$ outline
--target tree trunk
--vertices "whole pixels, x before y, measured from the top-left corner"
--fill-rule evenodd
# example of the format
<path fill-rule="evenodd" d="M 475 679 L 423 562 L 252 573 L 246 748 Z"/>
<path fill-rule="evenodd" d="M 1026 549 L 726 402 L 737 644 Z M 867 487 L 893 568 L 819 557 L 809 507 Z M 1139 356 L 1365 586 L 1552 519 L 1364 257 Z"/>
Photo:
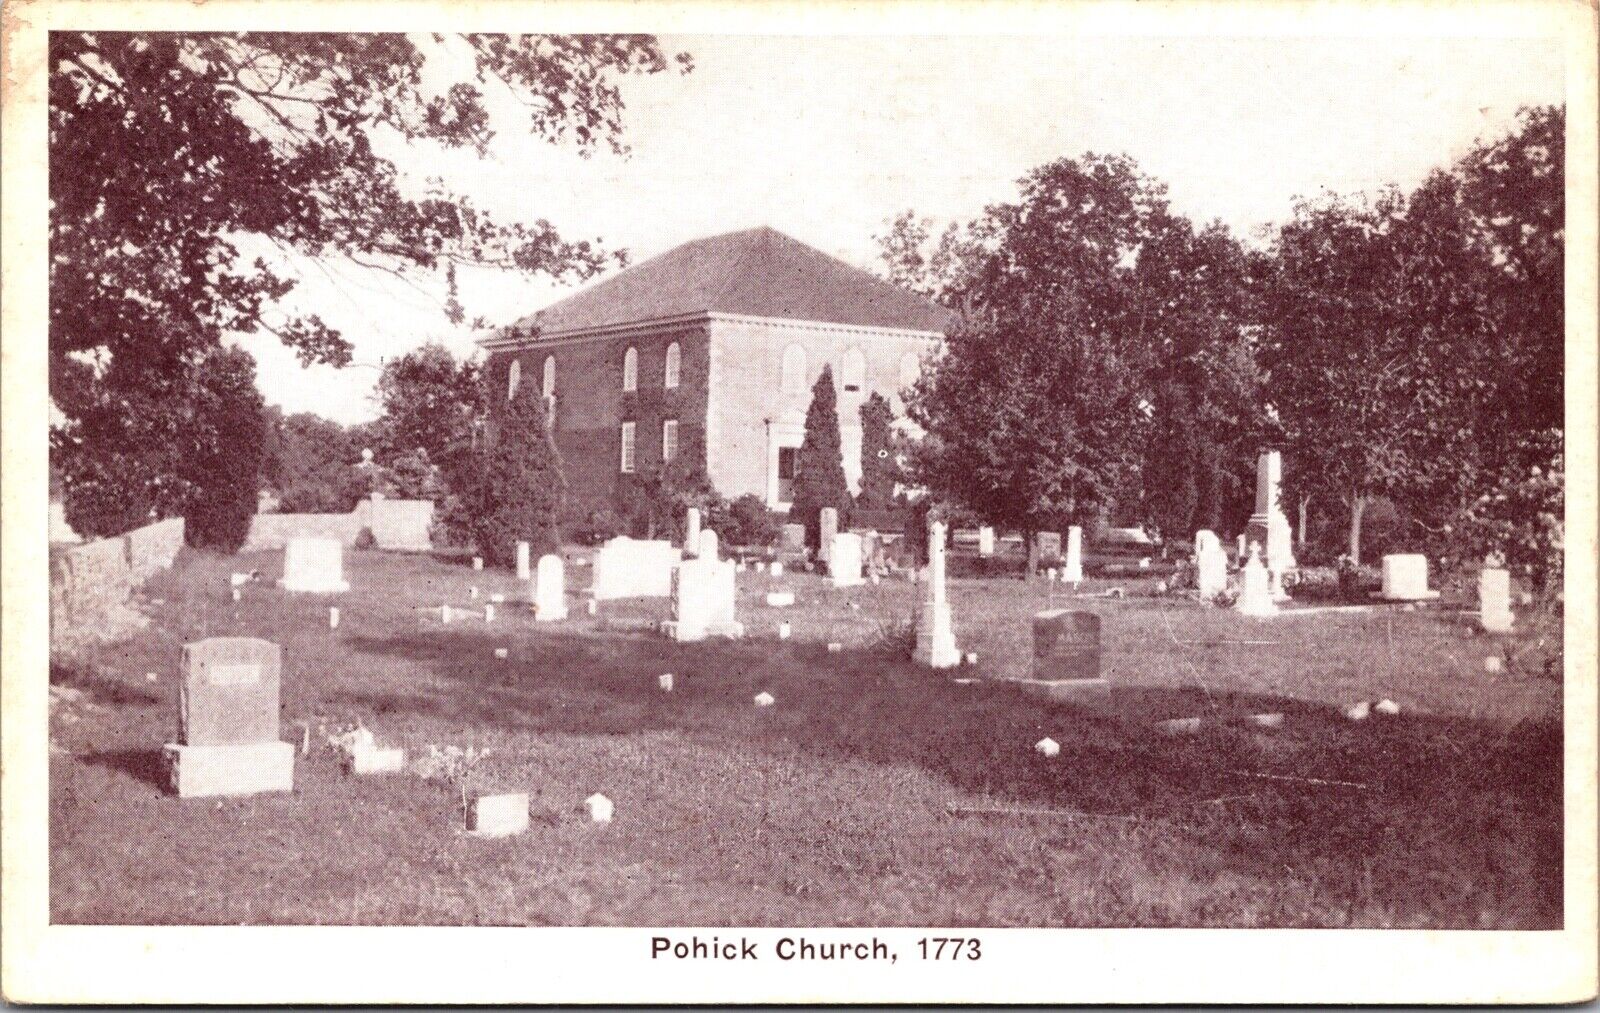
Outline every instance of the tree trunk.
<path fill-rule="evenodd" d="M 1361 562 L 1360 551 L 1361 525 L 1366 499 L 1363 495 L 1353 493 L 1350 502 L 1351 510 L 1348 553 L 1354 566 L 1359 566 Z"/>
<path fill-rule="evenodd" d="M 1299 501 L 1298 509 L 1299 521 L 1296 536 L 1297 546 L 1303 555 L 1306 545 L 1306 537 L 1308 509 L 1311 496 L 1303 496 Z"/>
<path fill-rule="evenodd" d="M 1039 562 L 1039 550 L 1036 531 L 1026 526 L 1021 529 L 1024 540 L 1027 558 L 1024 573 L 1024 581 L 1032 581 L 1035 577 Z"/>

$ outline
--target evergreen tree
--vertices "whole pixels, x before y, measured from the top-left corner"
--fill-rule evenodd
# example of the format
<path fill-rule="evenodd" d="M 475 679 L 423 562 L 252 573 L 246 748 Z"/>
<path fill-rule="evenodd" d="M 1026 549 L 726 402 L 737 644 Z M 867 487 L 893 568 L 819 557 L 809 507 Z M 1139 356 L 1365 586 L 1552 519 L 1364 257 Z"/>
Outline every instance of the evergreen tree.
<path fill-rule="evenodd" d="M 839 511 L 841 528 L 846 521 L 851 500 L 842 462 L 842 451 L 837 406 L 837 396 L 830 367 L 825 365 L 814 386 L 806 417 L 804 438 L 797 456 L 794 498 L 790 513 L 791 522 L 805 524 L 808 544 L 813 548 L 820 546 L 820 516 L 822 508 L 833 507 Z"/>
<path fill-rule="evenodd" d="M 859 410 L 861 425 L 861 473 L 860 489 L 856 499 L 856 506 L 864 510 L 882 510 L 892 506 L 896 485 L 900 479 L 900 467 L 893 448 L 893 409 L 886 398 L 874 390 Z"/>
<path fill-rule="evenodd" d="M 535 556 L 560 548 L 560 517 L 567 489 L 558 452 L 549 432 L 542 404 L 529 395 L 512 399 L 503 413 L 492 445 L 481 455 L 475 487 L 468 492 L 471 534 L 479 554 L 494 565 L 513 565 L 518 541 L 528 541 Z"/>
<path fill-rule="evenodd" d="M 186 540 L 194 546 L 234 553 L 244 542 L 257 507 L 265 439 L 264 403 L 255 383 L 255 363 L 248 353 L 236 348 L 220 348 L 206 356 L 195 369 L 195 391 L 190 424 L 190 444 L 179 469 L 190 490 L 186 513 Z"/>

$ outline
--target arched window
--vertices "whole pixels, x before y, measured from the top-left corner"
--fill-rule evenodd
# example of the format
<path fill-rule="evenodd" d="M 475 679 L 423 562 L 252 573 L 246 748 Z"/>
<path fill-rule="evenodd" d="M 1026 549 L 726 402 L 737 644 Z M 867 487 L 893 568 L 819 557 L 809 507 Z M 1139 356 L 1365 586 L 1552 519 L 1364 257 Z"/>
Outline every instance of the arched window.
<path fill-rule="evenodd" d="M 553 396 L 555 392 L 556 366 L 553 355 L 548 355 L 543 362 L 542 393 L 546 398 Z"/>
<path fill-rule="evenodd" d="M 623 369 L 623 392 L 632 392 L 637 390 L 638 356 L 636 348 L 630 346 L 625 353 Z"/>
<path fill-rule="evenodd" d="M 790 394 L 804 394 L 806 386 L 806 373 L 807 367 L 805 350 L 799 344 L 792 344 L 785 349 L 782 360 L 781 377 L 781 391 Z"/>
<path fill-rule="evenodd" d="M 901 357 L 899 369 L 899 376 L 900 386 L 903 391 L 916 383 L 920 374 L 920 360 L 914 353 L 908 352 Z"/>
<path fill-rule="evenodd" d="M 520 360 L 513 360 L 508 370 L 507 393 L 507 398 L 508 402 L 515 398 L 520 382 Z"/>
<path fill-rule="evenodd" d="M 845 353 L 842 369 L 842 382 L 843 390 L 847 392 L 859 392 L 865 385 L 865 374 L 866 368 L 864 355 L 859 348 L 851 348 Z"/>
<path fill-rule="evenodd" d="M 672 342 L 668 347 L 665 360 L 665 373 L 664 386 L 668 389 L 674 389 L 679 386 L 681 369 L 681 352 L 680 345 L 676 342 Z"/>

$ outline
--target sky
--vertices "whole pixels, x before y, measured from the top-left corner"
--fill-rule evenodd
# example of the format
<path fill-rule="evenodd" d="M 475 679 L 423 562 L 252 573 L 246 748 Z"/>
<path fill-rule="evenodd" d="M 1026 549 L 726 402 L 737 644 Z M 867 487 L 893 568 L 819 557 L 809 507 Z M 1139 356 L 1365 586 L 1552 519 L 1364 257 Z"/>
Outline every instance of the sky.
<path fill-rule="evenodd" d="M 1348 38 L 748 36 L 662 36 L 664 49 L 691 53 L 695 70 L 623 79 L 625 157 L 598 152 L 589 157 L 527 136 L 514 98 L 489 90 L 498 135 L 487 158 L 379 137 L 375 143 L 419 189 L 432 176 L 507 220 L 549 219 L 570 239 L 598 239 L 638 261 L 697 237 L 766 224 L 863 268 L 876 268 L 875 234 L 905 208 L 942 223 L 973 218 L 989 204 L 1015 197 L 1015 180 L 1042 163 L 1087 152 L 1127 154 L 1167 186 L 1174 209 L 1197 221 L 1219 219 L 1245 240 L 1260 243 L 1301 196 L 1411 185 L 1468 151 L 1475 140 L 1507 133 L 1520 106 L 1564 101 L 1561 50 L 1538 40 L 1451 38 Z M 238 342 L 257 357 L 263 394 L 287 412 L 309 411 L 349 424 L 376 416 L 372 389 L 380 363 L 431 340 L 470 355 L 480 334 L 445 319 L 443 280 L 422 275 L 405 282 L 341 262 L 287 264 L 299 283 L 288 307 L 317 313 L 355 344 L 354 366 L 302 368 L 273 338 L 251 335 Z M 459 276 L 467 314 L 505 325 L 576 289 L 504 272 L 468 271 Z M 470 64 L 449 46 L 428 62 L 431 83 L 470 79 Z"/>

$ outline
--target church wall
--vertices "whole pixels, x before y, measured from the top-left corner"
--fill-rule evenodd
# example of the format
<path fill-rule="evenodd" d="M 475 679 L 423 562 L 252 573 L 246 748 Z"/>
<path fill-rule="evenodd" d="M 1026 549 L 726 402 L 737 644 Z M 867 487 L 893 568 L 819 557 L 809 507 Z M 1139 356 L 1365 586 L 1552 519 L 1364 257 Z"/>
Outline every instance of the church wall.
<path fill-rule="evenodd" d="M 635 476 L 644 476 L 661 465 L 663 420 L 678 419 L 678 456 L 705 459 L 705 411 L 708 369 L 708 341 L 704 323 L 650 332 L 552 342 L 510 352 L 494 352 L 486 363 L 497 408 L 503 408 L 511 361 L 521 362 L 518 396 L 540 396 L 545 356 L 555 357 L 555 437 L 569 488 L 569 515 L 579 519 L 600 508 L 619 511 L 625 484 L 634 479 L 620 472 L 622 422 L 636 422 Z M 664 388 L 667 348 L 675 340 L 681 347 L 680 385 L 671 391 Z M 623 362 L 630 345 L 638 351 L 638 390 L 623 392 Z"/>
<path fill-rule="evenodd" d="M 920 360 L 936 347 L 936 339 L 917 334 L 838 325 L 783 321 L 713 319 L 710 324 L 710 381 L 707 417 L 708 472 L 716 489 L 729 498 L 752 492 L 774 505 L 777 448 L 800 445 L 812 387 L 824 365 L 831 365 L 838 399 L 844 467 L 853 492 L 859 483 L 860 407 L 873 390 L 889 397 L 898 415 L 904 412 L 899 397 L 904 357 Z M 804 378 L 797 391 L 783 388 L 783 359 L 788 347 L 799 346 L 805 353 Z M 853 348 L 861 352 L 864 372 L 860 391 L 844 390 L 844 359 Z"/>

